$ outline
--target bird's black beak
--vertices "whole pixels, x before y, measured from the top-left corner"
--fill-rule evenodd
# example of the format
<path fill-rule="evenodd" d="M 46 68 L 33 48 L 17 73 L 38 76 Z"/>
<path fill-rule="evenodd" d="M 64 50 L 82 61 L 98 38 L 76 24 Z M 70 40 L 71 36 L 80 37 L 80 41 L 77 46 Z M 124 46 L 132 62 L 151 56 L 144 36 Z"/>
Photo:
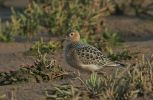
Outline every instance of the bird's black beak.
<path fill-rule="evenodd" d="M 68 38 L 68 36 L 64 36 L 66 37 L 61 37 L 60 40 L 63 41 L 67 40 Z"/>
<path fill-rule="evenodd" d="M 67 40 L 68 40 L 68 36 L 66 36 L 62 39 Z"/>

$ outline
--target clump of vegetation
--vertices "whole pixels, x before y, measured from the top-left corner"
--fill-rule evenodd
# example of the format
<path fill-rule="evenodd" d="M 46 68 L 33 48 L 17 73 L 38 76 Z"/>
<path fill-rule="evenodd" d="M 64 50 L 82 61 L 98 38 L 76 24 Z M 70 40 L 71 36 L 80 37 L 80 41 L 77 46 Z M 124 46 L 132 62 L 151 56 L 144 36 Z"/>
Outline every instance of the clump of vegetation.
<path fill-rule="evenodd" d="M 59 65 L 58 66 L 54 59 L 50 60 L 48 59 L 46 54 L 44 54 L 38 53 L 37 58 L 34 63 L 35 64 L 29 65 L 22 65 L 20 69 L 13 71 L 5 72 L 1 72 L 0 75 L 0 85 L 5 85 L 19 83 L 26 82 L 35 81 L 35 82 L 48 81 L 52 79 L 58 78 L 62 78 L 64 71 Z"/>
<path fill-rule="evenodd" d="M 27 38 L 30 38 L 38 32 L 40 24 L 39 26 L 39 20 L 38 20 L 42 14 L 41 9 L 35 2 L 31 2 L 33 3 L 30 3 L 27 7 L 23 12 L 24 13 L 18 12 L 17 12 L 12 8 L 11 7 L 12 13 L 10 21 L 2 22 L 0 20 L 0 40 L 3 41 L 8 42 L 14 39 L 14 36 L 18 35 L 23 36 Z"/>
<path fill-rule="evenodd" d="M 12 13 L 10 21 L 2 22 L 4 23 L 0 22 L 0 33 L 1 31 L 0 39 L 1 41 L 5 41 L 7 42 L 13 40 L 13 37 L 17 35 L 19 36 L 23 36 L 27 38 L 30 38 L 35 35 L 39 32 L 40 20 L 37 19 L 41 19 L 40 18 L 43 13 L 41 9 L 38 4 L 34 3 L 36 2 L 31 2 L 26 8 L 23 12 L 24 13 L 18 12 L 16 12 L 12 7 L 11 9 Z"/>
<path fill-rule="evenodd" d="M 59 41 L 52 41 L 46 42 L 42 39 L 39 41 L 38 41 L 32 45 L 32 47 L 25 53 L 31 54 L 29 55 L 34 55 L 34 56 L 38 54 L 38 51 L 42 53 L 43 54 L 47 53 L 48 54 L 54 53 L 54 52 L 62 47 L 62 43 Z"/>
<path fill-rule="evenodd" d="M 90 78 L 87 80 L 86 81 L 86 85 L 88 89 L 91 93 L 91 94 L 95 96 L 101 92 L 103 88 L 102 86 L 103 86 L 101 79 L 101 78 L 98 77 L 96 73 L 92 73 L 94 74 L 91 74 Z"/>
<path fill-rule="evenodd" d="M 109 52 L 108 56 L 109 58 L 114 61 L 125 60 L 131 60 L 132 58 L 136 58 L 138 53 L 134 52 L 130 52 L 130 51 L 125 49 L 125 50 L 115 53 L 110 54 Z"/>
<path fill-rule="evenodd" d="M 0 18 L 0 41 L 7 42 L 11 41 L 13 37 L 13 34 L 10 33 L 11 29 L 9 22 L 2 22 Z"/>
<path fill-rule="evenodd" d="M 80 77 L 76 77 L 83 83 L 83 86 L 75 86 L 74 84 L 70 85 L 69 83 L 58 85 L 54 85 L 53 84 L 54 88 L 46 90 L 45 93 L 46 91 L 46 98 L 51 99 L 56 99 L 54 98 L 58 99 L 71 100 L 78 100 L 82 99 L 84 100 L 89 99 L 93 98 L 92 99 L 96 98 L 96 100 L 99 96 L 99 92 L 100 94 L 103 89 L 103 86 L 101 78 L 99 77 L 98 76 L 96 73 L 92 73 L 94 74 L 91 74 L 90 78 L 85 81 L 85 83 Z"/>
<path fill-rule="evenodd" d="M 128 99 L 126 100 L 134 99 L 138 99 L 140 97 L 147 97 L 152 98 L 153 89 L 152 91 L 151 87 L 152 89 L 152 82 L 153 70 L 152 71 L 153 65 L 153 59 L 149 59 L 143 58 L 142 59 L 136 62 L 135 64 L 128 67 L 123 70 L 114 70 L 114 71 L 111 75 L 107 75 L 107 77 L 102 78 L 103 87 L 103 91 L 101 91 L 100 96 L 101 99 L 121 100 L 124 99 L 122 100 Z"/>
<path fill-rule="evenodd" d="M 129 78 L 128 76 L 129 80 L 129 84 L 130 88 L 127 89 L 127 95 L 126 93 L 125 97 L 131 99 L 129 98 L 145 97 L 149 97 L 151 99 L 153 96 L 152 94 L 153 92 L 152 88 L 153 86 L 152 82 L 153 84 L 152 76 L 153 78 L 153 59 L 151 58 L 145 58 L 143 55 L 142 59 L 137 62 L 136 65 L 131 68 L 128 74 Z"/>
<path fill-rule="evenodd" d="M 115 12 L 118 14 L 132 15 L 137 16 L 147 16 L 151 17 L 153 16 L 152 12 L 153 6 L 152 2 L 151 2 L 147 0 L 128 0 L 125 2 L 126 1 L 121 1 L 115 0 L 113 1 L 115 5 Z"/>
<path fill-rule="evenodd" d="M 12 29 L 12 33 L 15 34 L 16 34 L 27 37 L 31 37 L 37 33 L 39 32 L 40 20 L 39 20 L 41 16 L 43 13 L 39 5 L 34 2 L 31 2 L 26 8 L 23 12 L 24 13 L 18 12 L 16 12 L 13 8 L 12 11 L 13 15 L 11 17 L 11 22 L 10 22 Z"/>
<path fill-rule="evenodd" d="M 81 97 L 81 93 L 78 88 L 77 88 L 72 85 L 63 84 L 59 86 L 58 85 L 54 86 L 55 87 L 51 90 L 46 90 L 46 99 L 49 100 L 47 99 L 52 99 L 67 100 L 79 100 L 83 97 Z"/>
<path fill-rule="evenodd" d="M 101 33 L 104 46 L 105 51 L 106 51 L 110 54 L 114 53 L 113 52 L 113 48 L 116 47 L 122 46 L 122 42 L 123 42 L 119 36 L 118 33 L 114 32 L 111 31 L 106 28 L 104 32 L 102 33 Z"/>

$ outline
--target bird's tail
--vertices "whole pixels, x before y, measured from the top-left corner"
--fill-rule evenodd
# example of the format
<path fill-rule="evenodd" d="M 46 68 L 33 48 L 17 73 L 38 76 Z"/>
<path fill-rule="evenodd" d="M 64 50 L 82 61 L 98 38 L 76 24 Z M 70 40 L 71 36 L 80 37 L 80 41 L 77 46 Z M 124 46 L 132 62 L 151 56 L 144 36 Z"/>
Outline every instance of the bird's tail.
<path fill-rule="evenodd" d="M 118 62 L 111 62 L 107 64 L 106 65 L 106 66 L 113 67 L 125 67 L 125 64 Z"/>

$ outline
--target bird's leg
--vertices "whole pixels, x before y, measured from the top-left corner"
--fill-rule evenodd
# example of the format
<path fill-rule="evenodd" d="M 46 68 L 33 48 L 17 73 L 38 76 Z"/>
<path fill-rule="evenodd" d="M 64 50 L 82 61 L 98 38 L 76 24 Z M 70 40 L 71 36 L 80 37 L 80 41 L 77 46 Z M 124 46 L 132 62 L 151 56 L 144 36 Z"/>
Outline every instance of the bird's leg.
<path fill-rule="evenodd" d="M 81 75 L 79 70 L 77 70 L 77 74 L 79 78 Z"/>
<path fill-rule="evenodd" d="M 102 75 L 106 73 L 104 72 L 98 71 L 97 73 Z"/>
<path fill-rule="evenodd" d="M 75 77 L 74 79 L 76 79 L 81 76 L 80 71 L 79 70 L 75 70 L 73 73 Z"/>
<path fill-rule="evenodd" d="M 107 73 L 102 70 L 96 72 L 101 75 L 107 75 L 105 74 Z"/>

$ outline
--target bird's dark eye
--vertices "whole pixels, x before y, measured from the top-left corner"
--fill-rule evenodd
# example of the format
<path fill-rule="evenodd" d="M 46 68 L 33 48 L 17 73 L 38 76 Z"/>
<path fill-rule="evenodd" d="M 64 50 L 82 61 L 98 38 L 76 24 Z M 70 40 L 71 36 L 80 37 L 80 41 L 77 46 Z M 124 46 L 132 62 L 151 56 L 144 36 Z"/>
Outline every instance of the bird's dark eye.
<path fill-rule="evenodd" d="M 72 34 L 74 33 L 70 33 L 70 36 L 74 35 Z"/>

